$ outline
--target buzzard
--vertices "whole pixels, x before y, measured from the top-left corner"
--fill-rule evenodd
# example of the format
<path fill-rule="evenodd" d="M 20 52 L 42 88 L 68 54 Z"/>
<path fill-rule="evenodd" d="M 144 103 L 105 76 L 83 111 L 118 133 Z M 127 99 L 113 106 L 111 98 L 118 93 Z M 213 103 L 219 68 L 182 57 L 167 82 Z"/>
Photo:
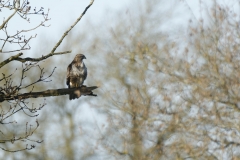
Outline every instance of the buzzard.
<path fill-rule="evenodd" d="M 83 59 L 87 59 L 86 58 L 83 54 L 77 54 L 71 63 L 68 65 L 67 69 L 67 73 L 66 84 L 68 85 L 68 89 L 69 88 L 79 87 L 83 85 L 85 78 L 86 80 L 87 74 L 87 69 L 83 61 Z M 80 97 L 80 93 L 73 93 L 69 95 L 69 99 L 71 100 Z"/>

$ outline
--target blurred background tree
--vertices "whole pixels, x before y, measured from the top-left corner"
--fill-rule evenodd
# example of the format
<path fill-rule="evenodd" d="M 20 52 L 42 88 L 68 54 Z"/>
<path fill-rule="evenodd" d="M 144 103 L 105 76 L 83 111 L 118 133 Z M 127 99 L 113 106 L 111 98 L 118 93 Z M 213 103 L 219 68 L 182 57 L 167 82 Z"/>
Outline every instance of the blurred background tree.
<path fill-rule="evenodd" d="M 79 32 L 75 31 L 68 36 L 62 48 L 75 48 L 74 53 L 84 53 L 87 58 L 86 64 L 89 72 L 86 84 L 100 84 L 96 99 L 83 98 L 79 101 L 69 102 L 67 96 L 63 98 L 48 98 L 48 106 L 43 109 L 39 121 L 41 125 L 36 134 L 37 139 L 43 139 L 44 142 L 33 150 L 14 154 L 4 153 L 5 157 L 17 158 L 23 156 L 32 159 L 236 159 L 240 158 L 239 146 L 240 142 L 239 135 L 239 69 L 239 12 L 235 10 L 235 6 L 230 6 L 220 1 L 207 2 L 201 3 L 200 18 L 193 11 L 186 1 L 170 2 L 153 0 L 140 3 L 130 2 L 131 7 L 121 12 L 104 17 L 110 20 L 115 19 L 114 23 L 96 24 L 88 23 L 86 30 Z M 49 83 L 52 87 L 65 83 L 66 65 L 58 68 L 53 76 L 54 81 Z M 182 22 L 183 26 L 174 27 L 173 22 L 177 21 L 176 16 L 184 16 L 177 12 L 179 6 L 193 16 L 186 22 Z M 46 60 L 46 66 L 56 63 L 64 64 L 75 56 Z M 236 0 L 235 5 L 239 5 Z"/>

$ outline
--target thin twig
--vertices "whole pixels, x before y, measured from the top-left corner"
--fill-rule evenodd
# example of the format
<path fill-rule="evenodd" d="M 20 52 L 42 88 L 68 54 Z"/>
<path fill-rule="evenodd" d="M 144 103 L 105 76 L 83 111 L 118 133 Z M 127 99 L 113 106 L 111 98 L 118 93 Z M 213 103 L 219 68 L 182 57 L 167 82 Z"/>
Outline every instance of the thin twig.
<path fill-rule="evenodd" d="M 15 59 L 14 60 L 22 62 L 22 63 L 25 62 L 29 61 L 34 62 L 38 62 L 48 58 L 54 55 L 60 55 L 70 53 L 73 51 L 64 51 L 62 52 L 50 53 L 44 56 L 37 58 L 31 58 L 29 57 L 25 58 L 21 58 L 19 57 Z"/>
<path fill-rule="evenodd" d="M 63 35 L 56 45 L 55 45 L 50 54 L 55 52 L 55 51 L 59 46 L 62 42 L 63 40 L 74 27 L 81 19 L 86 12 L 92 4 L 93 4 L 94 0 L 91 0 L 89 5 L 86 7 L 84 11 L 80 16 L 74 23 L 71 27 L 70 25 L 70 27 Z"/>
<path fill-rule="evenodd" d="M 17 11 L 16 9 L 13 14 L 9 16 L 7 20 L 4 21 L 0 27 L 0 30 L 3 29 L 7 22 L 14 16 Z"/>

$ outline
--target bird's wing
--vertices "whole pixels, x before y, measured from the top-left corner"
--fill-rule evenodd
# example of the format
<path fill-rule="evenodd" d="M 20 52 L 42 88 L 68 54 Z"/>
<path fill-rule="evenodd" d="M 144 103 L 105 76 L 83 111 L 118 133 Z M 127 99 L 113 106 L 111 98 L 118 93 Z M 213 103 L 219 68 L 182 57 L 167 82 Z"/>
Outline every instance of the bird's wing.
<path fill-rule="evenodd" d="M 87 67 L 85 65 L 84 70 L 84 81 L 87 77 Z"/>
<path fill-rule="evenodd" d="M 70 73 L 72 69 L 72 63 L 68 65 L 67 70 L 66 84 L 67 84 L 69 88 L 70 86 Z"/>

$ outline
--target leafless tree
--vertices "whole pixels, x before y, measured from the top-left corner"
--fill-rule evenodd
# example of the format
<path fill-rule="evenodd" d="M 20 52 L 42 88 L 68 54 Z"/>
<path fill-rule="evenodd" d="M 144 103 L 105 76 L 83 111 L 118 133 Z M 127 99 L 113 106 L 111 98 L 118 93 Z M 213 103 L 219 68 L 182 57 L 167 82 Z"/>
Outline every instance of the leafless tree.
<path fill-rule="evenodd" d="M 45 87 L 49 90 L 43 91 L 34 92 L 37 85 L 46 85 L 51 81 L 50 77 L 54 74 L 56 67 L 53 65 L 50 72 L 48 68 L 44 68 L 41 64 L 43 61 L 53 56 L 71 53 L 71 50 L 56 52 L 57 49 L 68 34 L 72 29 L 81 19 L 95 0 L 91 0 L 89 4 L 67 31 L 66 31 L 48 54 L 42 53 L 42 57 L 30 57 L 22 58 L 25 50 L 31 50 L 30 41 L 36 37 L 36 35 L 31 35 L 32 31 L 33 31 L 40 27 L 47 27 L 46 22 L 50 20 L 48 16 L 49 10 L 46 12 L 43 7 L 38 8 L 31 5 L 30 0 L 4 0 L 0 0 L 0 11 L 3 12 L 7 11 L 11 13 L 8 17 L 4 17 L 3 21 L 0 26 L 0 53 L 3 57 L 8 57 L 0 63 L 0 67 L 2 70 L 2 75 L 0 79 L 1 86 L 0 87 L 0 102 L 2 102 L 0 106 L 0 143 L 2 144 L 0 147 L 3 151 L 14 152 L 33 149 L 35 147 L 34 143 L 41 143 L 43 140 L 34 140 L 34 133 L 39 126 L 39 122 L 35 118 L 35 126 L 30 118 L 39 116 L 39 112 L 46 104 L 45 98 L 39 106 L 30 103 L 27 99 L 44 97 L 65 95 L 79 90 L 82 95 L 96 96 L 91 92 L 98 87 L 84 87 L 86 86 L 70 89 L 66 88 L 50 90 L 50 87 Z M 40 23 L 29 29 L 26 28 L 22 30 L 16 29 L 13 33 L 11 30 L 10 21 L 15 17 L 19 17 L 23 21 L 31 22 L 30 15 L 40 16 L 42 19 Z M 18 117 L 25 116 L 29 117 L 29 119 L 25 124 L 20 120 L 16 120 L 18 115 Z M 14 62 L 22 64 L 17 66 L 15 70 L 9 69 L 10 63 L 12 67 Z M 33 79 L 29 78 L 34 71 Z M 24 143 L 26 147 L 23 147 Z"/>
<path fill-rule="evenodd" d="M 201 3 L 203 7 L 200 20 L 194 16 L 193 10 L 187 10 L 193 15 L 189 22 L 188 30 L 179 29 L 177 33 L 161 32 L 160 26 L 168 22 L 164 17 L 167 13 L 159 14 L 159 7 L 163 6 L 163 1 L 147 1 L 138 10 L 142 9 L 138 15 L 130 11 L 122 18 L 118 18 L 119 23 L 109 29 L 110 35 L 106 36 L 110 42 L 107 47 L 103 47 L 106 41 L 100 34 L 93 47 L 98 55 L 101 50 L 104 63 L 109 69 L 100 73 L 103 78 L 98 79 L 104 89 L 100 95 L 105 95 L 105 101 L 95 103 L 96 108 L 101 108 L 108 118 L 108 122 L 104 127 L 100 126 L 98 130 L 99 136 L 96 147 L 101 152 L 105 152 L 107 156 L 113 159 L 222 159 L 239 159 L 240 155 L 239 148 L 240 136 L 239 119 L 239 77 L 240 73 L 239 50 L 239 13 L 217 1 L 212 2 L 210 7 L 206 7 L 208 2 Z M 187 2 L 177 2 L 184 3 L 185 9 L 189 9 Z"/>

